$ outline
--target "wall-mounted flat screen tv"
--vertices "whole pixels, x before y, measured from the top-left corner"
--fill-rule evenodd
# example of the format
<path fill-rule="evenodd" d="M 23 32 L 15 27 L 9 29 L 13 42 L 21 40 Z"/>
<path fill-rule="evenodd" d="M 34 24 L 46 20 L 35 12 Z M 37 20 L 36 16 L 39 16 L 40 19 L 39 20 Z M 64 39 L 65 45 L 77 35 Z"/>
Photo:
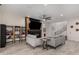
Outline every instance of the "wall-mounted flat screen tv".
<path fill-rule="evenodd" d="M 40 20 L 36 19 L 30 18 L 30 29 L 33 30 L 38 30 L 42 27 L 41 26 Z"/>

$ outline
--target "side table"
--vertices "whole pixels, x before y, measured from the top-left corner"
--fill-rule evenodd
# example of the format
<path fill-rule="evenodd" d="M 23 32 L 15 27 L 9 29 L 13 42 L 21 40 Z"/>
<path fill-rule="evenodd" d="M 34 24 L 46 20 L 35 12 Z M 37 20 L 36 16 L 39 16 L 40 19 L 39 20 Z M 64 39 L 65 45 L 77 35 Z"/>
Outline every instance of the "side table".
<path fill-rule="evenodd" d="M 50 39 L 48 38 L 43 38 L 41 39 L 43 43 L 42 44 L 43 49 L 47 49 L 48 51 L 48 46 L 47 41 Z"/>

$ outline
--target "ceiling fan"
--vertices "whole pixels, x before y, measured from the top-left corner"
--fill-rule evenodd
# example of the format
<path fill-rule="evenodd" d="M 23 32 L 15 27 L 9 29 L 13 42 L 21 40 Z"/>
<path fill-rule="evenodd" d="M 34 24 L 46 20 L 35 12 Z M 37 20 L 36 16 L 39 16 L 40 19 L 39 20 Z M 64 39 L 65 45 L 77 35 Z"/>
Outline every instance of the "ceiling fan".
<path fill-rule="evenodd" d="M 51 20 L 51 17 L 46 15 L 42 15 L 42 19 L 49 20 Z"/>

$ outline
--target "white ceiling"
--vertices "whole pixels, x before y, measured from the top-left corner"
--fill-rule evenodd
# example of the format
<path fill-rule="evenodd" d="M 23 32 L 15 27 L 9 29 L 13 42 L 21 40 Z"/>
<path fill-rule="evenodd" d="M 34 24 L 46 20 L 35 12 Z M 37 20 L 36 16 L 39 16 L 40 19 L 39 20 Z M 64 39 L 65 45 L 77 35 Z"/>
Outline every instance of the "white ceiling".
<path fill-rule="evenodd" d="M 78 17 L 79 19 L 79 3 L 78 5 L 76 4 L 71 4 L 73 5 L 69 4 L 52 4 L 45 6 L 42 4 L 28 4 L 30 5 L 24 4 L 18 4 L 20 5 L 16 4 L 6 4 L 8 5 L 3 5 L 1 6 L 3 10 L 3 12 L 5 12 L 9 13 L 7 12 L 12 13 L 16 13 L 17 15 L 25 17 L 26 16 L 31 16 L 31 17 L 40 19 L 40 17 L 44 14 L 45 14 L 52 17 L 52 19 L 63 19 L 61 20 L 65 19 L 76 18 Z M 61 16 L 59 15 L 63 14 L 63 16 Z"/>

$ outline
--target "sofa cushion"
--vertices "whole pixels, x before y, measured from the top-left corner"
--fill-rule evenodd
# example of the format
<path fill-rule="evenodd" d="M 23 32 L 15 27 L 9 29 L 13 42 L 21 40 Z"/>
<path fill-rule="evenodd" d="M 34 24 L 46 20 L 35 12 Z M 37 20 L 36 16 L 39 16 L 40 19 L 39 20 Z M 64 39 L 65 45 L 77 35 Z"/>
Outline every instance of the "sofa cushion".
<path fill-rule="evenodd" d="M 27 37 L 34 38 L 36 38 L 36 35 L 34 35 L 28 34 Z"/>

